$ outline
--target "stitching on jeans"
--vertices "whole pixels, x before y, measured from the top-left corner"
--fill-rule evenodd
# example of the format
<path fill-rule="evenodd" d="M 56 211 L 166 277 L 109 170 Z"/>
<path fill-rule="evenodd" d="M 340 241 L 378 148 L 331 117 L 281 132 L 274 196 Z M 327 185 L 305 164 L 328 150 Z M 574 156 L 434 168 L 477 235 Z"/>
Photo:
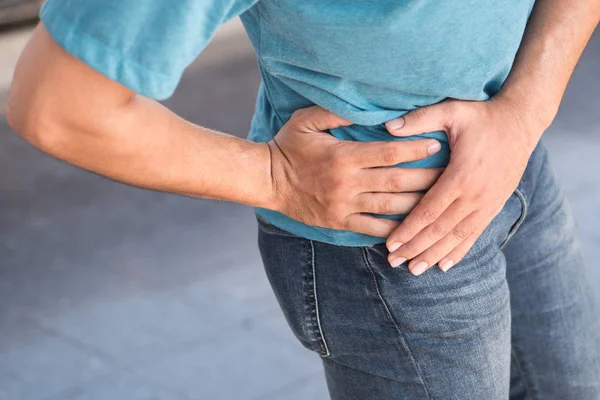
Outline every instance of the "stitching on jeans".
<path fill-rule="evenodd" d="M 500 250 L 504 248 L 509 241 L 514 235 L 522 224 L 527 214 L 528 208 L 527 202 L 522 192 L 518 188 L 513 192 L 518 198 L 521 204 L 521 214 L 511 229 L 507 237 L 501 245 Z"/>
<path fill-rule="evenodd" d="M 362 370 L 358 368 L 349 365 L 336 359 L 332 358 L 326 358 L 325 361 L 337 364 L 352 370 L 355 371 L 362 373 L 380 378 L 387 379 L 396 382 L 401 383 L 405 383 L 405 381 L 391 377 L 383 375 L 378 374 L 373 372 Z"/>
<path fill-rule="evenodd" d="M 516 367 L 519 372 L 520 375 L 527 394 L 530 400 L 534 400 L 533 389 L 532 391 L 531 386 L 527 380 L 525 372 L 514 347 L 514 346 L 511 345 L 511 352 L 514 358 Z"/>
<path fill-rule="evenodd" d="M 395 323 L 389 310 L 382 298 L 382 296 L 380 293 L 379 286 L 375 276 L 374 272 L 371 267 L 366 254 L 366 250 L 362 247 L 362 253 L 365 264 L 370 273 L 373 280 L 374 285 L 382 307 L 386 315 L 387 319 L 395 325 Z"/>
<path fill-rule="evenodd" d="M 326 357 L 330 355 L 327 343 L 324 336 L 320 320 L 319 305 L 317 295 L 316 271 L 315 264 L 315 255 L 314 244 L 312 240 L 310 240 L 311 252 L 311 261 L 313 281 L 314 308 L 316 313 L 316 320 L 321 340 L 321 344 L 324 349 L 325 354 L 321 354 L 322 357 Z"/>
<path fill-rule="evenodd" d="M 304 319 L 304 328 L 306 331 L 307 338 L 310 343 L 310 350 L 322 356 L 325 354 L 325 350 L 321 340 L 318 325 L 318 321 L 316 309 L 316 303 L 314 286 L 313 263 L 313 250 L 311 241 L 307 240 L 303 242 L 305 245 L 306 261 L 303 268 L 302 284 Z"/>
<path fill-rule="evenodd" d="M 385 309 L 387 314 L 397 331 L 403 345 L 407 351 L 423 387 L 424 390 L 427 397 L 427 399 L 431 400 L 431 395 L 430 395 L 424 380 L 421 369 L 416 361 L 404 335 L 393 317 L 390 310 L 381 293 L 379 287 L 376 277 L 375 273 L 369 261 L 368 256 L 366 249 L 362 246 L 363 259 L 372 276 L 377 294 L 382 304 Z"/>

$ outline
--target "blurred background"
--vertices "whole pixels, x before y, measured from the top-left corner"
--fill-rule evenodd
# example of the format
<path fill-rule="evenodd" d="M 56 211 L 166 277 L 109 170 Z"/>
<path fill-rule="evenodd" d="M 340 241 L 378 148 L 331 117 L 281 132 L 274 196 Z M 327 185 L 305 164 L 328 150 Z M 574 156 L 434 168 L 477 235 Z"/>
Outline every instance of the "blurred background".
<path fill-rule="evenodd" d="M 291 400 L 328 398 L 318 356 L 303 349 L 288 329 L 263 272 L 256 244 L 256 224 L 251 209 L 234 204 L 186 198 L 129 187 L 78 169 L 44 155 L 12 134 L 2 115 L 14 64 L 33 27 L 29 22 L 0 29 L 0 259 L 0 400 L 121 400 L 264 399 Z M 551 152 L 556 170 L 578 218 L 581 240 L 594 286 L 600 292 L 600 95 L 600 34 L 598 30 L 587 48 L 571 82 L 557 118 L 544 139 Z M 174 97 L 164 104 L 189 121 L 244 137 L 249 127 L 260 77 L 253 51 L 238 20 L 223 26 L 209 47 L 187 71 Z M 14 0 L 0 0 L 0 23 L 30 17 L 31 10 Z"/>

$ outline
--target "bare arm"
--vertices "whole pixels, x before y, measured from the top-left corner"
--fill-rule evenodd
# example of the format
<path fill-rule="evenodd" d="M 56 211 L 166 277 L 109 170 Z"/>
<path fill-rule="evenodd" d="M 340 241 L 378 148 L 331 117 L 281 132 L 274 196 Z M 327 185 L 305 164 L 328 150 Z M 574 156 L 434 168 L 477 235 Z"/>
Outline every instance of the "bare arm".
<path fill-rule="evenodd" d="M 542 130 L 537 130 L 532 139 L 536 144 L 544 130 L 550 125 L 556 114 L 568 82 L 579 59 L 594 30 L 600 21 L 600 0 L 573 0 L 569 1 L 553 0 L 537 0 L 530 16 L 521 46 L 518 52 L 511 72 L 496 97 L 506 97 L 527 116 L 538 122 Z"/>
<path fill-rule="evenodd" d="M 54 42 L 41 24 L 22 55 L 15 72 L 7 116 L 10 124 L 27 140 L 42 150 L 68 162 L 117 180 L 152 189 L 215 199 L 224 199 L 255 206 L 268 206 L 273 202 L 269 161 L 269 150 L 266 144 L 258 144 L 196 126 L 178 117 L 157 102 L 137 95 L 125 87 L 106 78 L 67 53 Z"/>
<path fill-rule="evenodd" d="M 422 196 L 416 192 L 430 187 L 440 174 L 440 169 L 376 168 L 424 158 L 439 150 L 439 143 L 433 140 L 410 141 L 402 143 L 360 143 L 340 141 L 324 131 L 352 123 L 316 106 L 297 111 L 271 142 L 259 144 L 197 126 L 180 118 L 157 102 L 139 95 L 98 73 L 66 52 L 54 42 L 41 24 L 23 53 L 16 69 L 9 101 L 8 122 L 18 134 L 43 151 L 75 165 L 127 183 L 151 189 L 207 198 L 226 200 L 276 210 L 307 224 L 337 229 L 345 229 L 385 238 L 398 225 L 396 221 L 369 216 L 363 213 L 404 214 L 411 210 Z"/>

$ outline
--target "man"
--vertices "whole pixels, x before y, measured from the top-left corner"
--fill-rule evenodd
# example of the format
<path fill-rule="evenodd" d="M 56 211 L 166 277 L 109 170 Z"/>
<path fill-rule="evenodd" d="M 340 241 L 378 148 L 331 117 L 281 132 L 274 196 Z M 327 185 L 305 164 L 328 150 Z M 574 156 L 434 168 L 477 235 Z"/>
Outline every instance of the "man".
<path fill-rule="evenodd" d="M 553 119 L 574 66 L 600 17 L 598 0 L 556 1 L 461 1 L 302 2 L 291 0 L 138 1 L 126 0 L 48 0 L 41 13 L 42 21 L 17 66 L 7 116 L 13 129 L 38 148 L 71 163 L 132 185 L 193 196 L 234 201 L 256 207 L 260 227 L 259 243 L 267 274 L 292 330 L 305 346 L 322 356 L 331 396 L 336 399 L 597 399 L 600 395 L 600 358 L 597 312 L 585 277 L 569 211 L 553 177 L 539 139 Z M 182 73 L 208 41 L 219 24 L 239 14 L 255 48 L 263 79 L 248 141 L 189 124 L 155 102 L 171 95 Z"/>

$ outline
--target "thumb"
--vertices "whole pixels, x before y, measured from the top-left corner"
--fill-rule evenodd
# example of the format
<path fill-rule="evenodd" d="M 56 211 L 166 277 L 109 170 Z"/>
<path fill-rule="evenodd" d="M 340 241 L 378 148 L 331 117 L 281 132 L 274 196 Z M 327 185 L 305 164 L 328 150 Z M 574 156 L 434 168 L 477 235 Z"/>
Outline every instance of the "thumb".
<path fill-rule="evenodd" d="M 343 126 L 348 126 L 353 124 L 353 123 L 319 106 L 311 106 L 311 107 L 300 109 L 294 112 L 290 120 L 298 129 L 298 130 L 311 132 L 320 131 L 320 132 L 325 131 Z"/>
<path fill-rule="evenodd" d="M 423 107 L 410 111 L 399 118 L 389 121 L 385 124 L 388 131 L 391 135 L 402 137 L 415 135 L 423 133 L 443 130 L 448 131 L 451 119 L 450 103 L 446 101 Z"/>

